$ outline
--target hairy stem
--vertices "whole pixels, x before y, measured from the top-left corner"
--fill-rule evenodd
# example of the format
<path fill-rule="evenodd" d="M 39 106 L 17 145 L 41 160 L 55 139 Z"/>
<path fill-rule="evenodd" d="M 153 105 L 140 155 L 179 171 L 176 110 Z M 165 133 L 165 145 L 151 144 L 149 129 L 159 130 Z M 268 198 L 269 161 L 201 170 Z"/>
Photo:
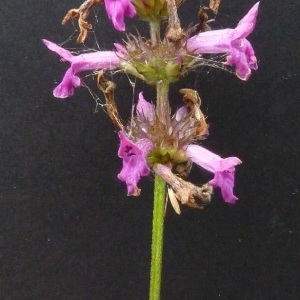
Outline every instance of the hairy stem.
<path fill-rule="evenodd" d="M 166 128 L 168 128 L 170 123 L 170 108 L 168 96 L 169 92 L 169 83 L 162 80 L 158 82 L 156 86 L 157 92 L 156 112 L 160 122 L 161 122 L 167 126 Z"/>
<path fill-rule="evenodd" d="M 162 178 L 155 174 L 154 197 L 153 220 L 152 238 L 151 257 L 150 287 L 149 300 L 159 300 L 160 298 L 161 283 L 162 263 L 163 239 L 164 216 L 165 202 L 165 190 L 166 186 L 165 182 Z"/>
<path fill-rule="evenodd" d="M 151 43 L 152 47 L 156 46 L 160 41 L 160 22 L 158 21 L 150 21 L 149 23 L 150 27 L 150 31 Z"/>
<path fill-rule="evenodd" d="M 154 196 L 153 219 L 152 235 L 151 258 L 150 285 L 149 300 L 160 300 L 161 283 L 162 263 L 163 241 L 164 215 L 165 206 L 166 184 L 164 180 L 159 176 L 155 174 Z M 170 124 L 170 109 L 168 96 L 169 94 L 169 82 L 161 80 L 156 85 L 157 98 L 156 105 L 156 113 L 159 120 L 162 123 L 168 128 Z M 152 48 L 160 42 L 160 23 L 158 22 L 150 22 L 150 31 Z"/>

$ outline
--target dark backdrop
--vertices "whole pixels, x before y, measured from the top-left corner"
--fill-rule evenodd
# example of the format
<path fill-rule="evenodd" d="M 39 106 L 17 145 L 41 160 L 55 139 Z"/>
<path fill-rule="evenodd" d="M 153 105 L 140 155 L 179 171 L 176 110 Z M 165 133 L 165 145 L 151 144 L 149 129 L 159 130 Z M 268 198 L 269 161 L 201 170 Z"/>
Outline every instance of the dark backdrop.
<path fill-rule="evenodd" d="M 2 0 L 0 4 L 0 121 L 1 155 L 0 234 L 0 299 L 147 299 L 148 295 L 153 178 L 141 180 L 142 194 L 139 198 L 126 197 L 126 186 L 115 178 L 121 167 L 121 160 L 117 157 L 118 141 L 116 131 L 104 111 L 94 113 L 95 103 L 87 89 L 77 89 L 74 97 L 64 101 L 53 99 L 52 89 L 62 77 L 67 66 L 41 44 L 41 39 L 46 38 L 58 43 L 69 41 L 66 46 L 73 48 L 75 27 L 71 24 L 63 27 L 59 24 L 67 10 L 79 5 L 81 1 L 28 0 L 24 1 Z M 300 114 L 299 93 L 300 5 L 298 0 L 262 0 L 256 29 L 249 39 L 255 47 L 260 69 L 245 84 L 229 73 L 208 69 L 192 74 L 172 88 L 171 98 L 175 107 L 181 103 L 177 88 L 187 87 L 199 90 L 203 101 L 204 110 L 211 125 L 210 135 L 203 145 L 223 156 L 236 155 L 244 161 L 237 169 L 235 191 L 240 200 L 233 207 L 224 203 L 217 191 L 211 205 L 202 212 L 183 208 L 179 217 L 169 208 L 166 215 L 162 299 L 299 299 L 300 186 L 299 166 Z M 214 27 L 233 27 L 255 2 L 251 0 L 223 1 Z M 124 37 L 123 33 L 116 33 L 100 9 L 97 18 L 91 17 L 101 49 L 110 49 L 115 41 Z M 125 75 L 113 75 L 118 84 L 118 104 L 124 118 L 128 117 L 132 100 L 132 89 Z M 192 23 L 192 1 L 188 0 L 182 8 L 185 25 Z M 202 182 L 207 174 L 195 166 L 191 176 L 194 182 Z M 135 98 L 140 90 L 145 90 L 145 97 L 151 100 L 153 91 L 141 83 L 135 87 Z M 87 43 L 88 47 L 96 47 L 93 34 Z M 129 29 L 134 32 L 133 23 L 127 22 Z"/>

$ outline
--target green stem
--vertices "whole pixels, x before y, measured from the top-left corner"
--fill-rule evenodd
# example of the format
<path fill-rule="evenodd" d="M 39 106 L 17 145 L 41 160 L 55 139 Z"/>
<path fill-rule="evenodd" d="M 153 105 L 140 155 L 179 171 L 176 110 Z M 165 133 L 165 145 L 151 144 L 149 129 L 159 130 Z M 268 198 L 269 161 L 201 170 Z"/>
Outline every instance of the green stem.
<path fill-rule="evenodd" d="M 160 298 L 161 283 L 162 263 L 163 239 L 164 216 L 165 204 L 165 189 L 166 185 L 163 179 L 157 175 L 155 175 L 154 196 L 153 221 L 152 237 L 151 258 L 150 288 L 150 292 L 149 297 L 150 300 L 159 300 Z"/>
<path fill-rule="evenodd" d="M 149 298 L 151 300 L 159 300 L 160 298 L 161 283 L 162 263 L 163 239 L 164 214 L 165 206 L 166 182 L 159 176 L 155 174 L 154 197 L 153 220 L 152 236 L 151 255 L 150 287 Z M 156 107 L 156 114 L 159 119 L 165 126 L 167 131 L 170 121 L 170 109 L 168 96 L 169 92 L 169 83 L 161 80 L 156 85 L 157 96 Z"/>

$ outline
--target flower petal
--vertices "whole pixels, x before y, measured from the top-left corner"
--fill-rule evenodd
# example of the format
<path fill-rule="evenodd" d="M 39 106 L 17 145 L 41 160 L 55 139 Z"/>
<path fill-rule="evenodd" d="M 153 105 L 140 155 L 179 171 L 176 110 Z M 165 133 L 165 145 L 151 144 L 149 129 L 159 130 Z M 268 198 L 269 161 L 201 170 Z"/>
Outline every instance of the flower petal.
<path fill-rule="evenodd" d="M 42 39 L 42 41 L 46 46 L 48 49 L 54 52 L 55 52 L 60 55 L 63 61 L 70 61 L 72 60 L 74 56 L 71 53 L 71 52 L 65 49 L 50 41 L 45 39 Z"/>
<path fill-rule="evenodd" d="M 130 0 L 105 0 L 105 7 L 109 18 L 112 22 L 115 28 L 119 31 L 123 31 L 125 30 L 124 17 L 125 16 L 132 18 L 135 16 L 136 12 L 134 7 L 131 3 Z"/>
<path fill-rule="evenodd" d="M 191 37 L 187 42 L 187 50 L 195 54 L 205 54 L 228 53 L 227 61 L 226 64 L 236 66 L 236 73 L 239 78 L 243 80 L 247 80 L 251 73 L 251 69 L 257 70 L 257 63 L 253 48 L 250 43 L 246 38 L 254 29 L 258 12 L 259 2 L 257 2 L 249 11 L 239 23 L 235 29 L 226 29 L 201 32 L 195 36 Z"/>
<path fill-rule="evenodd" d="M 73 95 L 74 91 L 74 88 L 81 86 L 80 78 L 75 75 L 78 73 L 84 71 L 94 71 L 100 69 L 107 69 L 111 70 L 117 68 L 120 64 L 120 60 L 118 56 L 115 52 L 111 51 L 100 51 L 77 55 L 77 56 L 72 55 L 71 52 L 47 40 L 43 40 L 44 43 L 50 50 L 55 52 L 61 56 L 63 60 L 71 63 L 70 68 L 66 72 L 64 77 L 62 81 L 54 90 L 54 96 L 60 98 L 65 98 Z"/>
<path fill-rule="evenodd" d="M 214 178 L 209 183 L 215 187 L 220 187 L 221 191 L 224 201 L 230 203 L 234 203 L 237 199 L 233 194 L 234 180 L 234 176 L 235 166 L 242 162 L 236 157 L 229 157 L 224 159 L 208 150 L 200 146 L 196 145 L 190 145 L 186 148 L 185 155 L 188 157 L 195 163 L 207 170 L 214 173 Z"/>
<path fill-rule="evenodd" d="M 230 51 L 230 43 L 233 32 L 233 29 L 223 29 L 221 30 L 214 30 L 202 32 L 194 36 L 187 40 L 187 50 L 195 54 L 206 54 L 225 53 Z"/>
<path fill-rule="evenodd" d="M 118 178 L 122 181 L 126 183 L 127 187 L 127 192 L 128 196 L 130 195 L 137 196 L 140 194 L 140 190 L 137 186 L 138 182 L 142 176 L 148 176 L 150 172 L 150 168 L 148 166 L 142 149 L 141 149 L 135 144 L 127 138 L 123 132 L 119 132 L 119 137 L 121 142 L 118 154 L 119 157 L 123 158 L 123 167 L 121 171 L 118 175 Z M 143 147 L 145 152 L 149 149 L 145 140 L 144 143 L 142 141 L 141 147 Z"/>
<path fill-rule="evenodd" d="M 124 58 L 128 57 L 128 52 L 126 48 L 122 45 L 118 43 L 114 43 L 114 46 L 117 52 L 119 57 Z"/>
<path fill-rule="evenodd" d="M 208 182 L 214 187 L 220 187 L 222 196 L 225 202 L 232 204 L 234 204 L 237 199 L 238 201 L 238 198 L 233 194 L 234 180 L 234 171 L 224 171 L 220 172 L 216 172 L 214 178 Z"/>
<path fill-rule="evenodd" d="M 154 146 L 151 140 L 147 138 L 141 138 L 143 139 L 139 139 L 136 143 L 136 145 L 137 145 L 139 149 L 141 149 L 142 152 L 145 157 L 147 157 L 148 153 L 150 153 L 154 148 Z"/>
<path fill-rule="evenodd" d="M 229 157 L 224 159 L 222 158 L 218 155 L 198 145 L 189 145 L 186 149 L 185 153 L 187 157 L 188 157 L 195 163 L 207 170 L 214 173 L 232 169 L 236 165 L 241 163 L 240 159 L 236 157 Z"/>
<path fill-rule="evenodd" d="M 155 120 L 155 114 L 154 105 L 145 100 L 141 91 L 139 94 L 139 99 L 138 103 L 136 107 L 136 112 L 138 117 L 140 117 L 144 118 L 150 122 L 152 124 Z"/>
<path fill-rule="evenodd" d="M 257 15 L 260 2 L 257 2 L 248 12 L 240 21 L 237 26 L 234 30 L 233 37 L 231 38 L 236 39 L 241 38 L 245 38 L 250 34 L 251 34 L 255 26 L 256 22 Z"/>
<path fill-rule="evenodd" d="M 236 66 L 236 76 L 242 80 L 246 80 L 250 77 L 251 73 L 251 69 L 257 70 L 256 69 L 258 68 L 257 63 L 256 57 L 255 56 L 254 51 L 250 43 L 247 39 L 240 39 L 242 40 L 237 40 L 231 43 L 231 47 L 232 46 L 230 55 L 228 55 L 227 59 L 226 64 Z"/>
<path fill-rule="evenodd" d="M 174 115 L 175 120 L 178 122 L 179 122 L 185 119 L 188 115 L 188 108 L 185 104 L 184 106 L 182 106 L 178 109 L 177 110 Z"/>
<path fill-rule="evenodd" d="M 80 78 L 74 75 L 73 76 L 73 71 L 70 67 L 66 72 L 61 82 L 53 91 L 53 93 L 54 97 L 59 98 L 66 98 L 72 96 L 74 93 L 74 88 L 80 87 L 81 86 L 81 82 Z"/>

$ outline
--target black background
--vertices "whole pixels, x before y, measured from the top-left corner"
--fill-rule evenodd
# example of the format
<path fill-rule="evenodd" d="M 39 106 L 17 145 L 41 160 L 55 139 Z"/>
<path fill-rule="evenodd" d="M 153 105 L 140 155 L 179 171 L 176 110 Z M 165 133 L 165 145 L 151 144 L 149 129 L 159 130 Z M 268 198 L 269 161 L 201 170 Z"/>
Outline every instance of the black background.
<path fill-rule="evenodd" d="M 72 98 L 63 101 L 52 98 L 52 89 L 60 81 L 67 66 L 41 43 L 42 37 L 58 43 L 66 42 L 76 29 L 72 24 L 62 27 L 60 23 L 68 9 L 79 6 L 82 1 L 65 1 L 42 0 L 12 1 L 2 0 L 0 4 L 0 131 L 1 142 L 0 255 L 0 299 L 148 299 L 153 177 L 141 180 L 142 193 L 139 198 L 127 197 L 125 185 L 117 180 L 122 161 L 117 157 L 118 143 L 116 131 L 104 111 L 94 114 L 95 104 L 87 89 L 78 89 Z M 245 84 L 229 72 L 207 69 L 190 75 L 172 87 L 171 98 L 174 109 L 180 105 L 179 88 L 187 87 L 199 90 L 203 101 L 203 108 L 210 124 L 210 135 L 203 145 L 222 156 L 234 155 L 242 158 L 243 164 L 237 168 L 235 193 L 240 199 L 234 206 L 224 203 L 217 191 L 211 205 L 202 212 L 184 208 L 180 217 L 168 208 L 165 224 L 165 234 L 162 299 L 299 299 L 300 206 L 299 145 L 300 138 L 299 105 L 300 5 L 298 1 L 262 0 L 256 28 L 249 38 L 256 51 L 260 67 Z M 223 1 L 214 28 L 234 27 L 255 2 L 251 0 Z M 124 35 L 115 31 L 100 8 L 96 17 L 93 13 L 92 21 L 96 29 L 95 33 L 101 49 L 112 49 L 113 41 L 121 41 Z M 127 76 L 115 74 L 114 79 L 118 85 L 118 104 L 124 118 L 129 116 L 133 93 Z M 180 10 L 184 25 L 196 20 L 195 1 L 187 0 Z M 191 179 L 199 183 L 209 178 L 200 168 L 194 167 Z M 153 90 L 140 83 L 136 86 L 135 95 L 144 89 L 146 99 L 153 100 Z M 91 35 L 87 47 L 95 47 L 95 37 Z M 73 36 L 65 46 L 71 48 L 75 45 Z M 130 31 L 135 32 L 133 22 L 126 22 Z"/>

